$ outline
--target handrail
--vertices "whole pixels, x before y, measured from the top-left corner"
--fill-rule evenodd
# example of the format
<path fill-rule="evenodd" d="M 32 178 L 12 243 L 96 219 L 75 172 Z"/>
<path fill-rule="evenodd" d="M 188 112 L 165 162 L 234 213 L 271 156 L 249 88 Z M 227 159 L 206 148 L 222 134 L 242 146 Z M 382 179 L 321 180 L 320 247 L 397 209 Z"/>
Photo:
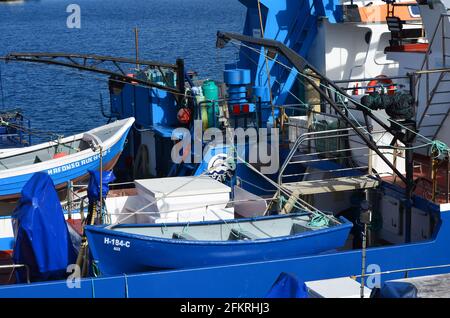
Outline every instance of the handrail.
<path fill-rule="evenodd" d="M 308 140 L 309 136 L 317 135 L 323 135 L 332 133 L 336 133 L 348 131 L 353 131 L 353 129 L 351 128 L 343 128 L 339 129 L 327 130 L 321 131 L 317 131 L 304 133 L 297 138 L 291 150 L 285 160 L 282 166 L 279 170 L 278 179 L 278 185 L 281 186 L 282 184 L 283 173 L 289 164 L 292 158 L 297 151 L 298 147 L 304 142 Z M 331 136 L 331 137 L 337 137 L 341 138 L 344 136 L 337 134 L 335 136 Z M 329 138 L 330 136 L 324 136 L 326 137 L 324 138 Z"/>
<path fill-rule="evenodd" d="M 14 272 L 14 270 L 20 268 L 25 268 L 26 272 L 26 277 L 28 285 L 30 282 L 30 270 L 28 265 L 24 264 L 12 264 L 10 265 L 0 265 L 0 269 L 7 269 L 12 268 Z"/>

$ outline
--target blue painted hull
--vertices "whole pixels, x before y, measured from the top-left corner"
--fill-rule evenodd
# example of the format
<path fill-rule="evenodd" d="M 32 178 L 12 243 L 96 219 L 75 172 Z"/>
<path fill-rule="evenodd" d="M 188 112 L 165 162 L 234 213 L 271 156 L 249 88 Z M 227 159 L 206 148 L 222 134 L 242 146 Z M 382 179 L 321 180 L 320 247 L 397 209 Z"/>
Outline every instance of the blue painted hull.
<path fill-rule="evenodd" d="M 91 156 L 81 160 L 75 160 L 72 162 L 61 165 L 56 165 L 50 169 L 42 170 L 49 174 L 57 188 L 59 188 L 68 182 L 82 179 L 88 176 L 88 170 L 99 170 L 100 158 L 99 154 L 94 154 Z M 26 182 L 32 177 L 35 172 L 0 179 L 0 200 L 16 199 L 17 198 Z M 103 169 L 112 169 L 121 153 L 123 149 L 129 129 L 129 127 L 117 142 L 105 151 L 103 155 Z"/>
<path fill-rule="evenodd" d="M 353 224 L 342 218 L 342 224 L 328 228 L 305 232 L 293 235 L 267 239 L 262 239 L 247 241 L 190 241 L 160 238 L 126 233 L 120 231 L 120 226 L 114 230 L 105 229 L 104 226 L 89 226 L 85 228 L 93 257 L 103 275 L 140 272 L 159 269 L 178 269 L 262 261 L 266 261 L 284 258 L 311 255 L 334 250 L 343 246 Z M 227 224 L 239 223 L 259 220 L 256 218 L 227 221 Z M 263 219 L 277 219 L 293 217 L 289 215 L 267 217 Z M 148 225 L 148 227 L 161 227 L 161 224 Z M 207 222 L 213 224 L 221 223 L 221 221 Z M 192 222 L 189 226 L 196 226 Z"/>
<path fill-rule="evenodd" d="M 79 288 L 68 288 L 65 280 L 61 281 L 5 286 L 0 288 L 0 298 L 11 297 L 82 297 L 86 298 L 103 297 L 182 297 L 186 298 L 207 297 L 264 297 L 282 271 L 296 275 L 300 280 L 307 281 L 356 275 L 361 274 L 361 250 L 351 250 L 349 251 L 338 251 L 325 254 L 286 258 L 275 260 L 188 269 L 153 272 L 97 278 L 88 278 L 80 280 Z M 367 249 L 367 264 L 377 264 L 381 271 L 388 271 L 418 267 L 450 264 L 450 254 L 447 249 L 450 244 L 450 211 L 444 210 L 440 211 L 439 207 L 426 200 L 417 200 L 423 210 L 439 216 L 440 221 L 431 240 L 415 243 L 373 248 Z M 450 272 L 450 267 L 445 268 L 428 268 L 417 271 L 406 271 L 381 275 L 381 281 L 406 277 L 406 273 L 410 277 Z"/>

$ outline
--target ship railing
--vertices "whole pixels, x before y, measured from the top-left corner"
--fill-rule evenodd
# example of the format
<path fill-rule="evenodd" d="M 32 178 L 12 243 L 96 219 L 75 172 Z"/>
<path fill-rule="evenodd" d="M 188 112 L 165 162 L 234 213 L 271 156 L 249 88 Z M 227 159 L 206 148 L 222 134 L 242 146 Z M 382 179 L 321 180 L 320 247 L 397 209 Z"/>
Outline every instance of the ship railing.
<path fill-rule="evenodd" d="M 386 76 L 384 74 L 382 78 L 378 77 L 355 78 L 343 80 L 339 80 L 333 81 L 339 85 L 342 90 L 347 91 L 352 97 L 356 98 L 359 96 L 368 95 L 370 90 L 376 90 L 380 88 L 385 88 L 386 93 L 394 92 L 399 90 L 408 91 L 412 94 L 411 87 L 411 75 L 403 76 Z M 389 81 L 393 84 L 384 84 L 379 82 L 373 85 L 370 85 L 371 82 L 376 82 L 381 79 L 387 82 Z M 345 83 L 348 87 L 344 87 Z"/>
<path fill-rule="evenodd" d="M 6 265 L 0 265 L 0 270 L 5 269 L 11 269 L 11 276 L 16 270 L 25 269 L 26 276 L 26 280 L 29 285 L 30 283 L 30 270 L 28 265 L 24 264 L 10 264 Z"/>
<path fill-rule="evenodd" d="M 268 101 L 262 101 L 260 97 L 250 99 L 247 101 L 236 101 L 228 99 L 205 100 L 198 103 L 194 115 L 194 119 L 203 121 L 202 107 L 207 109 L 205 110 L 213 113 L 212 122 L 208 122 L 208 127 L 220 128 L 220 122 L 227 121 L 231 127 L 236 127 L 247 128 L 251 127 L 256 128 L 268 127 L 263 113 L 271 113 L 275 111 L 280 111 L 282 112 L 288 109 L 293 113 L 298 112 L 298 113 L 305 112 L 309 108 L 307 104 L 303 103 L 284 105 L 273 105 Z M 213 111 L 209 109 L 213 107 Z M 254 107 L 254 111 L 250 110 Z"/>
<path fill-rule="evenodd" d="M 310 120 L 307 125 L 299 125 L 291 124 L 290 126 L 301 132 L 291 146 L 291 150 L 279 170 L 278 185 L 282 186 L 287 178 L 301 180 L 306 177 L 310 178 L 319 175 L 319 177 L 325 173 L 333 175 L 337 174 L 346 176 L 359 175 L 373 175 L 378 173 L 373 168 L 373 159 L 376 155 L 360 138 L 352 128 L 345 128 L 329 129 L 318 131 L 312 131 L 312 123 Z M 286 173 L 288 167 L 294 165 L 305 168 L 308 167 L 321 167 L 311 171 L 306 168 L 304 172 L 294 173 Z M 377 134 L 381 136 L 387 132 L 382 130 L 369 132 L 366 126 L 362 126 L 358 128 L 363 134 L 373 136 Z M 383 154 L 393 155 L 392 161 L 403 159 L 403 154 L 394 151 L 381 149 Z M 391 171 L 379 171 L 379 176 L 385 176 L 392 175 Z M 333 163 L 332 168 L 324 168 Z"/>
<path fill-rule="evenodd" d="M 415 180 L 415 189 L 417 194 L 431 201 L 438 203 L 450 203 L 450 161 L 448 155 L 441 159 L 422 156 L 419 158 L 424 158 L 427 160 L 414 160 L 414 168 L 418 176 Z M 439 183 L 437 178 L 441 176 L 444 178 L 443 182 Z"/>

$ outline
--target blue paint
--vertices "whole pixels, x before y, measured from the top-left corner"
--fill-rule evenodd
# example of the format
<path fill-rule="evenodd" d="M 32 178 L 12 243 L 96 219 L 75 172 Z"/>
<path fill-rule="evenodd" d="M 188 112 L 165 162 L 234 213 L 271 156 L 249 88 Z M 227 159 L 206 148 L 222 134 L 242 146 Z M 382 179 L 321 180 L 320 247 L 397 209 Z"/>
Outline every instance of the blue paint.
<path fill-rule="evenodd" d="M 340 22 L 342 18 L 342 9 L 338 0 L 325 1 L 317 0 L 287 0 L 283 1 L 275 0 L 262 0 L 261 5 L 262 20 L 265 38 L 277 40 L 285 44 L 303 57 L 307 57 L 318 31 L 317 24 L 319 17 L 327 17 L 330 23 Z M 294 89 L 294 85 L 296 78 L 296 71 L 291 71 L 269 59 L 266 67 L 266 61 L 263 48 L 259 53 L 244 47 L 240 49 L 240 60 L 237 67 L 251 69 L 252 81 L 257 87 L 271 87 L 274 104 L 281 105 L 291 100 L 290 91 Z M 240 0 L 247 8 L 246 18 L 243 33 L 250 36 L 261 36 L 261 31 L 258 8 L 256 0 Z M 278 56 L 277 61 L 289 66 L 284 57 Z M 267 67 L 270 71 L 270 86 L 267 74 Z"/>
<path fill-rule="evenodd" d="M 14 246 L 15 243 L 15 239 L 12 237 L 8 237 L 4 238 L 0 238 L 0 250 L 12 250 Z"/>
<path fill-rule="evenodd" d="M 264 297 L 282 272 L 293 273 L 300 281 L 306 281 L 347 276 L 360 274 L 361 258 L 361 249 L 342 252 L 336 252 L 319 255 L 269 261 L 192 269 L 164 271 L 160 272 L 127 275 L 127 283 L 130 297 L 238 297 Z M 450 210 L 440 213 L 442 223 L 433 239 L 423 242 L 375 248 L 368 248 L 367 253 L 367 264 L 379 264 L 382 271 L 424 266 L 450 264 L 450 255 L 447 251 L 450 243 Z M 81 288 L 69 289 L 64 281 L 0 287 L 0 297 L 92 297 L 92 286 L 94 286 L 96 297 L 125 297 L 125 278 L 122 274 L 118 276 L 81 280 Z M 409 271 L 409 277 L 450 272 L 448 268 Z M 404 277 L 405 273 L 395 273 L 380 276 L 382 281 Z"/>
<path fill-rule="evenodd" d="M 113 275 L 121 273 L 131 273 L 147 271 L 154 269 L 175 269 L 200 267 L 275 259 L 305 255 L 311 255 L 340 248 L 344 245 L 353 224 L 342 218 L 342 224 L 326 228 L 307 231 L 287 236 L 271 238 L 263 238 L 255 240 L 207 241 L 168 239 L 121 232 L 120 227 L 135 228 L 164 228 L 174 226 L 184 226 L 189 235 L 189 228 L 197 225 L 218 224 L 227 224 L 235 228 L 239 228 L 239 223 L 258 220 L 258 217 L 253 219 L 239 219 L 223 221 L 198 222 L 186 223 L 133 225 L 120 225 L 111 230 L 101 226 L 86 226 L 85 228 L 93 258 L 103 275 Z M 295 214 L 266 217 L 263 219 L 278 219 L 295 217 Z"/>
<path fill-rule="evenodd" d="M 59 166 L 49 171 L 45 170 L 50 176 L 56 186 L 66 183 L 68 181 L 88 174 L 88 170 L 95 170 L 99 168 L 100 156 L 96 154 L 86 159 L 77 161 L 70 165 L 71 166 L 65 165 Z M 0 196 L 19 194 L 22 189 L 28 180 L 32 177 L 34 173 L 30 173 L 13 177 L 0 179 Z M 128 129 L 121 137 L 119 141 L 106 151 L 103 156 L 103 166 L 105 166 L 116 156 L 120 154 L 123 149 L 124 144 L 127 137 Z"/>

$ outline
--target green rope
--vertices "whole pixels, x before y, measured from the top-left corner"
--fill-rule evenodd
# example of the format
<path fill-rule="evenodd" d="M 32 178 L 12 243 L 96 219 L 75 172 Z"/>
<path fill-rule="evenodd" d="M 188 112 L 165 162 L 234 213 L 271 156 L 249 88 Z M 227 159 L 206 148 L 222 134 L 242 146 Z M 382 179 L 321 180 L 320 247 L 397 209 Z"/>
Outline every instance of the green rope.
<path fill-rule="evenodd" d="M 329 219 L 324 215 L 314 215 L 308 223 L 307 225 L 311 227 L 321 227 L 328 226 L 329 222 Z"/>
<path fill-rule="evenodd" d="M 101 273 L 98 267 L 96 262 L 92 262 L 92 272 L 94 277 L 98 277 L 102 274 Z"/>
<path fill-rule="evenodd" d="M 439 140 L 433 140 L 431 144 L 431 154 L 437 154 L 432 157 L 437 158 L 443 156 L 441 155 L 445 155 L 449 156 L 450 152 L 450 148 L 443 142 Z"/>

